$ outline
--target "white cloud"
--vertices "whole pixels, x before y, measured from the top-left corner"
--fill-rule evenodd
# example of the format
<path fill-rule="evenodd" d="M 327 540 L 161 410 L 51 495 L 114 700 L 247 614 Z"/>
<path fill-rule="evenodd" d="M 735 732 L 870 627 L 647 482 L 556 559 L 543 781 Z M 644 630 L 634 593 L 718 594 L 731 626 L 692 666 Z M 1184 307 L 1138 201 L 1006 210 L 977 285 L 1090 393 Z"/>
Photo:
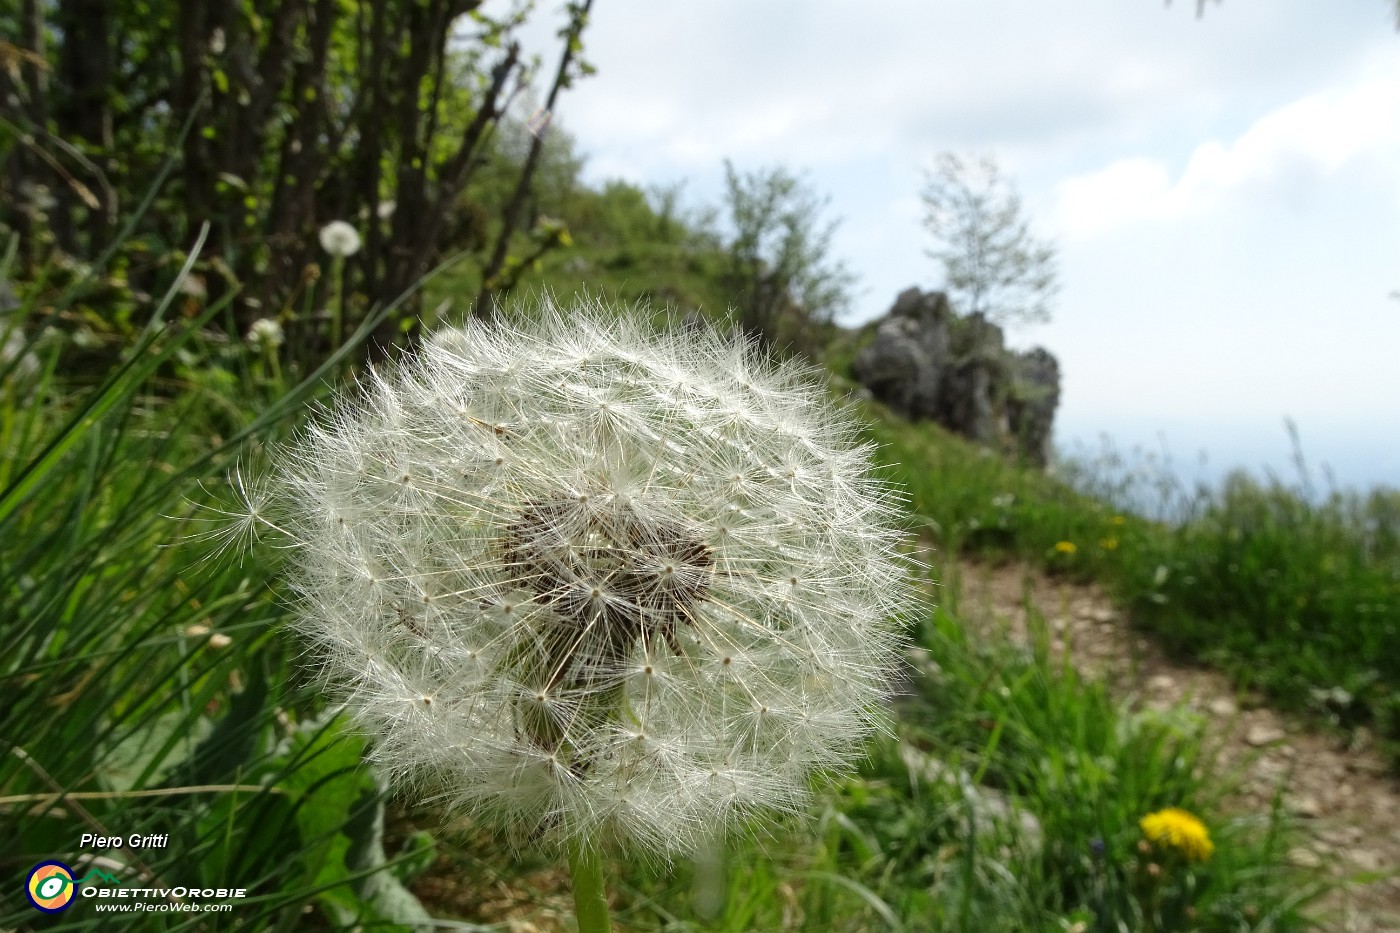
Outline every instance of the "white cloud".
<path fill-rule="evenodd" d="M 1115 228 L 1134 221 L 1161 215 L 1173 185 L 1162 161 L 1138 157 L 1119 160 L 1099 171 L 1065 180 L 1057 188 L 1057 220 L 1060 230 L 1068 237 L 1085 237 Z"/>
<path fill-rule="evenodd" d="M 1063 234 L 1076 239 L 1108 233 L 1134 223 L 1176 219 L 1239 206 L 1237 198 L 1253 198 L 1292 201 L 1321 186 L 1338 173 L 1351 168 L 1390 173 L 1400 153 L 1400 73 L 1326 93 L 1311 94 L 1266 114 L 1228 145 L 1214 140 L 1199 144 L 1176 179 L 1172 179 L 1165 160 L 1138 156 L 1120 159 L 1099 170 L 1067 178 L 1056 186 L 1056 219 Z"/>

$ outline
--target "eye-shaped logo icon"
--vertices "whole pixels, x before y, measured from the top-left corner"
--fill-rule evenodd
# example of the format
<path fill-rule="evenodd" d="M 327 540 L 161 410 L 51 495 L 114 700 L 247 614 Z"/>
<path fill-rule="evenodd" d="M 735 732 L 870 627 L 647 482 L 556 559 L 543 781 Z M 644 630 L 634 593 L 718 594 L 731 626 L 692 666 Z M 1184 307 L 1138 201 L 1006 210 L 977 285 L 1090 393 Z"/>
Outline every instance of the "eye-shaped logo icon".
<path fill-rule="evenodd" d="M 56 861 L 48 861 L 40 863 L 32 868 L 26 880 L 26 895 L 34 908 L 47 913 L 56 913 L 64 910 L 73 902 L 76 892 L 76 887 L 72 871 L 66 864 Z"/>

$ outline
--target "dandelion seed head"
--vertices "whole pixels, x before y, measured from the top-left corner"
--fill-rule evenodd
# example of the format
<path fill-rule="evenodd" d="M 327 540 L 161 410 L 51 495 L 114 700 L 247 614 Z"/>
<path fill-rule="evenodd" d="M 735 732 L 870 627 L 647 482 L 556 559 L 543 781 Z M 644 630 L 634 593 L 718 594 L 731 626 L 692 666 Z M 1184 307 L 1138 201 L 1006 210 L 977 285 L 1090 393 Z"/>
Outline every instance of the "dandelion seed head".
<path fill-rule="evenodd" d="M 289 537 L 298 627 L 316 648 L 323 675 L 373 740 L 372 755 L 392 777 L 498 828 L 517 844 L 601 838 L 667 856 L 687 853 L 759 814 L 802 812 L 812 773 L 850 768 L 881 716 L 916 590 L 904 553 L 895 492 L 875 478 L 853 422 L 828 406 L 823 388 L 804 369 L 770 363 L 742 341 L 699 327 L 657 334 L 633 315 L 593 304 L 560 309 L 547 300 L 532 319 L 438 331 L 406 362 L 366 375 L 357 396 L 342 398 L 281 452 L 275 527 Z"/>
<path fill-rule="evenodd" d="M 318 234 L 320 244 L 325 251 L 335 257 L 348 257 L 354 255 L 361 247 L 361 237 L 352 225 L 342 220 L 333 220 L 322 227 Z"/>
<path fill-rule="evenodd" d="M 277 320 L 266 318 L 260 318 L 251 324 L 245 339 L 250 346 L 265 352 L 276 349 L 283 344 L 285 337 L 281 324 Z"/>

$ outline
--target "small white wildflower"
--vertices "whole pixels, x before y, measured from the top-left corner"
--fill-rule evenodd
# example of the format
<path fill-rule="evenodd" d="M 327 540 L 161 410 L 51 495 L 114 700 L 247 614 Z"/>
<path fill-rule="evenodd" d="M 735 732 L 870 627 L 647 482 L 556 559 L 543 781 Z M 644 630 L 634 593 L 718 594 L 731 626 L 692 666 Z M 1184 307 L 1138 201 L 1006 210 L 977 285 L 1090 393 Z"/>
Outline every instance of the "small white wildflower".
<path fill-rule="evenodd" d="M 872 475 L 870 454 L 848 414 L 833 409 L 807 371 L 758 359 L 746 344 L 704 327 L 654 334 L 639 319 L 590 305 L 561 310 L 546 302 L 536 323 L 441 330 L 409 362 L 368 376 L 361 399 L 343 401 L 282 454 L 286 466 L 273 484 L 278 529 L 289 536 L 301 631 L 320 649 L 324 672 L 374 741 L 374 757 L 394 777 L 436 791 L 449 806 L 502 827 L 515 842 L 613 841 L 668 855 L 694 851 L 740 819 L 768 810 L 799 812 L 813 772 L 850 767 L 877 724 L 903 649 L 902 620 L 916 593 L 896 525 L 896 495 Z"/>
<path fill-rule="evenodd" d="M 25 351 L 28 343 L 25 333 L 16 326 L 12 327 L 4 317 L 0 315 L 0 371 L 9 370 L 9 377 L 17 384 L 25 384 L 37 377 L 41 368 L 39 361 L 33 352 Z"/>
<path fill-rule="evenodd" d="M 376 209 L 376 215 L 379 220 L 387 220 L 392 217 L 396 209 L 396 202 L 392 199 L 379 202 Z"/>
<path fill-rule="evenodd" d="M 261 318 L 252 323 L 245 338 L 248 344 L 264 352 L 274 350 L 282 345 L 285 338 L 283 329 L 280 323 L 275 319 Z"/>
<path fill-rule="evenodd" d="M 348 257 L 354 255 L 361 247 L 361 237 L 352 225 L 342 220 L 334 220 L 322 227 L 319 233 L 320 244 L 325 251 L 336 257 Z"/>
<path fill-rule="evenodd" d="M 179 283 L 179 291 L 189 297 L 201 300 L 207 298 L 208 294 L 206 281 L 202 276 L 191 274 L 181 279 Z"/>
<path fill-rule="evenodd" d="M 1309 692 L 1316 703 L 1323 706 L 1332 706 L 1344 709 L 1350 707 L 1355 698 L 1352 693 L 1339 686 L 1335 686 L 1327 689 L 1311 688 Z"/>
<path fill-rule="evenodd" d="M 58 203 L 47 186 L 29 181 L 23 181 L 18 188 L 22 200 L 27 200 L 29 210 L 36 213 L 43 214 L 54 208 Z"/>
<path fill-rule="evenodd" d="M 192 638 L 207 638 L 207 643 L 211 648 L 222 649 L 233 643 L 231 637 L 221 632 L 211 632 L 211 627 L 206 623 L 197 623 L 183 628 L 183 635 Z"/>

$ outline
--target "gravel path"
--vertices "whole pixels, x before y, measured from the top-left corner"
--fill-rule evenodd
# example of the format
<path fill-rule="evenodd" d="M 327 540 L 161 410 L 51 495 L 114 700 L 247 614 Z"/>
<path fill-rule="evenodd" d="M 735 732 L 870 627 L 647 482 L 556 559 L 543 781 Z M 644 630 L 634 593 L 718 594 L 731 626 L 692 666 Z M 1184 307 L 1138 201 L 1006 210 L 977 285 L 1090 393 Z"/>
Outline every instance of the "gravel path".
<path fill-rule="evenodd" d="M 1027 639 L 1025 598 L 1048 623 L 1054 653 L 1069 651 L 1072 663 L 1085 676 L 1103 679 L 1115 695 L 1147 706 L 1166 707 L 1182 703 L 1206 717 L 1210 738 L 1222 743 L 1221 768 L 1244 777 L 1232 804 L 1249 813 L 1267 809 L 1277 788 L 1284 787 L 1284 807 L 1299 820 L 1311 841 L 1289 852 L 1295 864 L 1353 880 L 1321 905 L 1326 930 L 1400 932 L 1400 781 L 1389 775 L 1381 758 L 1370 748 L 1345 748 L 1336 737 L 1318 732 L 1266 707 L 1260 698 L 1239 695 L 1225 676 L 1215 671 L 1172 662 L 1148 640 L 1130 630 L 1123 616 L 1100 587 L 1053 580 L 1026 567 L 968 564 L 960 567 L 954 585 L 958 617 L 984 632 L 1000 631 L 1022 641 Z"/>

